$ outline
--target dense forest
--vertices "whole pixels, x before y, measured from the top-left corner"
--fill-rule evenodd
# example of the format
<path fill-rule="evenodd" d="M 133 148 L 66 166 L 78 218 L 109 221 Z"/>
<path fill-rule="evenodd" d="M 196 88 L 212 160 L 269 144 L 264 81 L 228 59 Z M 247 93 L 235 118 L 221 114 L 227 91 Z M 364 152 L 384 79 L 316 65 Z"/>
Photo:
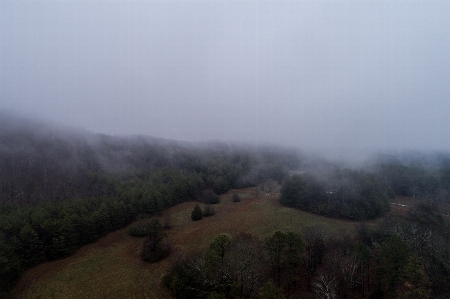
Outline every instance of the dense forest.
<path fill-rule="evenodd" d="M 450 225 L 441 218 L 435 222 L 417 222 L 415 212 L 405 218 L 389 217 L 374 229 L 362 222 L 358 227 L 356 236 L 327 236 L 321 228 L 307 228 L 300 234 L 287 231 L 278 231 L 264 240 L 259 239 L 249 234 L 242 234 L 231 237 L 225 234 L 216 236 L 205 251 L 190 255 L 174 264 L 164 278 L 164 282 L 177 298 L 262 298 L 266 299 L 283 298 L 406 298 L 410 299 L 425 298 L 448 298 L 450 291 Z M 420 211 L 424 213 L 436 214 L 429 211 Z"/>
<path fill-rule="evenodd" d="M 367 170 L 357 169 L 343 169 L 335 167 L 324 173 L 319 174 L 311 173 L 299 175 L 292 175 L 283 182 L 280 201 L 285 205 L 322 215 L 353 220 L 360 220 L 373 219 L 382 215 L 389 210 L 389 199 L 397 195 L 411 196 L 421 198 L 429 204 L 439 205 L 439 203 L 449 202 L 450 186 L 449 160 L 444 156 L 436 156 L 437 161 L 426 161 L 421 159 L 422 163 L 403 161 L 399 158 L 387 157 L 381 158 L 371 165 L 366 165 Z"/>
<path fill-rule="evenodd" d="M 332 176 L 321 181 L 310 175 L 294 175 L 284 181 L 282 187 L 280 200 L 284 205 L 327 216 L 336 217 L 340 217 L 353 220 L 359 220 L 372 219 L 382 215 L 389 210 L 388 191 L 387 186 L 383 185 L 378 176 L 360 171 L 344 170 L 346 171 L 339 171 Z"/>
<path fill-rule="evenodd" d="M 63 257 L 72 253 L 78 248 L 143 216 L 158 213 L 169 207 L 188 200 L 201 200 L 204 190 L 212 190 L 217 194 L 222 194 L 233 188 L 253 186 L 270 178 L 281 181 L 291 170 L 298 168 L 301 162 L 300 158 L 294 151 L 271 148 L 247 148 L 218 143 L 206 143 L 198 145 L 145 137 L 122 137 L 99 135 L 72 129 L 60 129 L 41 122 L 17 118 L 4 113 L 0 118 L 0 286 L 2 292 L 8 291 L 24 270 L 44 261 Z"/>
<path fill-rule="evenodd" d="M 307 288 L 317 290 L 317 298 L 347 298 L 345 294 L 353 294 L 355 298 L 370 292 L 381 298 L 448 298 L 450 281 L 450 230 L 439 207 L 449 202 L 450 186 L 450 156 L 445 154 L 381 156 L 357 168 L 310 157 L 294 150 L 271 147 L 254 147 L 216 142 L 196 144 L 139 136 L 106 136 L 69 128 L 58 128 L 47 123 L 19 118 L 3 113 L 0 118 L 0 296 L 6 296 L 24 271 L 44 261 L 66 257 L 81 247 L 140 218 L 159 214 L 164 210 L 185 201 L 202 201 L 207 203 L 212 196 L 247 187 L 281 184 L 280 202 L 287 206 L 326 216 L 357 220 L 373 219 L 389 212 L 389 199 L 399 194 L 418 198 L 422 201 L 405 219 L 388 219 L 376 231 L 361 224 L 357 238 L 344 243 L 338 238 L 325 239 L 319 231 L 305 231 L 303 235 L 279 231 L 265 241 L 247 234 L 232 238 L 226 235 L 217 236 L 206 252 L 191 256 L 175 265 L 163 280 L 176 297 L 184 298 L 279 298 L 299 291 L 302 279 L 307 279 Z"/>
<path fill-rule="evenodd" d="M 248 234 L 216 236 L 205 251 L 190 255 L 174 264 L 163 280 L 177 298 L 405 298 L 450 298 L 450 226 L 448 210 L 449 198 L 449 166 L 446 155 L 420 156 L 410 155 L 382 156 L 365 165 L 363 169 L 345 169 L 332 165 L 327 171 L 312 169 L 306 172 L 296 172 L 283 180 L 280 201 L 284 205 L 327 216 L 356 220 L 372 219 L 386 214 L 389 209 L 389 201 L 400 195 L 416 199 L 417 204 L 405 214 L 393 214 L 382 218 L 377 224 L 359 221 L 356 235 L 328 235 L 319 227 L 305 227 L 300 234 L 289 231 L 278 231 L 263 240 Z"/>

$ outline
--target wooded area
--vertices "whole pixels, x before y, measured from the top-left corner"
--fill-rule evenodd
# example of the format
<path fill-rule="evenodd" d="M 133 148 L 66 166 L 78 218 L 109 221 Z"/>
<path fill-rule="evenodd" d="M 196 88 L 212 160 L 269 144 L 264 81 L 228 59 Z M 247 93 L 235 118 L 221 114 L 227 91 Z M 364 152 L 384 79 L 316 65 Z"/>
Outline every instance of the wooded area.
<path fill-rule="evenodd" d="M 450 281 L 450 229 L 439 207 L 449 202 L 450 186 L 450 159 L 448 155 L 440 154 L 411 159 L 407 157 L 382 157 L 361 169 L 348 168 L 323 160 L 311 159 L 295 151 L 268 147 L 257 148 L 213 143 L 198 145 L 141 137 L 116 137 L 53 129 L 33 123 L 10 124 L 1 122 L 0 150 L 0 293 L 6 296 L 22 273 L 27 269 L 44 261 L 66 257 L 82 246 L 126 225 L 137 219 L 157 214 L 179 203 L 193 200 L 212 205 L 219 200 L 217 196 L 230 190 L 253 186 L 271 191 L 277 183 L 282 184 L 280 202 L 287 206 L 326 216 L 355 220 L 374 219 L 389 212 L 389 199 L 399 194 L 421 199 L 405 218 L 388 218 L 377 228 L 361 224 L 358 237 L 343 241 L 344 236 L 324 237 L 319 230 L 306 230 L 301 234 L 280 231 L 265 240 L 246 234 L 231 238 L 227 235 L 217 235 L 206 252 L 191 255 L 173 267 L 163 282 L 180 298 L 194 298 L 208 296 L 212 298 L 267 298 L 309 292 L 319 298 L 359 298 L 372 294 L 378 298 L 448 298 Z M 170 253 L 169 247 L 161 247 L 162 234 L 153 234 L 146 241 L 148 252 L 143 251 L 143 258 L 152 261 L 159 259 L 155 252 Z M 303 174 L 289 175 L 293 170 L 302 170 Z M 232 200 L 237 203 L 242 200 L 236 193 Z M 214 209 L 207 204 L 209 216 L 214 214 Z M 156 223 L 152 231 L 159 231 Z"/>
<path fill-rule="evenodd" d="M 299 158 L 288 150 L 282 153 L 270 148 L 260 150 L 236 148 L 214 143 L 197 146 L 175 142 L 142 137 L 115 137 L 55 129 L 31 122 L 19 123 L 3 121 L 0 136 L 0 275 L 2 292 L 8 291 L 24 270 L 44 261 L 64 257 L 74 252 L 77 248 L 130 223 L 137 218 L 158 213 L 169 207 L 188 200 L 202 200 L 203 191 L 221 194 L 232 188 L 241 188 L 254 185 L 269 178 L 281 179 L 288 174 L 289 167 L 298 167 Z"/>
<path fill-rule="evenodd" d="M 326 235 L 322 229 L 312 227 L 303 229 L 303 234 L 278 231 L 263 240 L 248 234 L 242 233 L 233 237 L 223 234 L 216 236 L 212 241 L 206 251 L 188 255 L 174 264 L 169 272 L 164 278 L 164 282 L 177 298 L 356 298 L 447 298 L 450 291 L 450 243 L 450 224 L 442 220 L 438 223 L 417 223 L 412 212 L 408 217 L 389 217 L 376 227 L 361 223 L 358 227 L 356 236 L 340 235 L 334 236 Z"/>

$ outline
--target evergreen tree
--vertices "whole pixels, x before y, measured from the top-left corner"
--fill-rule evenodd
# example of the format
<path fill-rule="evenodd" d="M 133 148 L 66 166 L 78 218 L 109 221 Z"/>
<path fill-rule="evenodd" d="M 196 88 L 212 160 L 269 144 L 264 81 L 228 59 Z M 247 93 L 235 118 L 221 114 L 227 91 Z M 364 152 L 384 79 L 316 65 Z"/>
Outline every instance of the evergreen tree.
<path fill-rule="evenodd" d="M 409 259 L 403 270 L 403 282 L 398 292 L 399 298 L 404 299 L 412 299 L 416 298 L 427 299 L 430 295 L 430 291 L 426 289 L 429 285 L 429 281 L 427 275 L 426 275 L 422 265 L 420 263 L 419 257 L 417 254 L 413 254 Z"/>
<path fill-rule="evenodd" d="M 211 279 L 215 282 L 215 288 L 222 294 L 227 294 L 230 292 L 232 283 L 230 279 L 229 270 L 225 262 L 225 254 L 230 243 L 230 237 L 226 234 L 223 233 L 214 238 L 205 254 L 205 261 L 210 274 Z"/>
<path fill-rule="evenodd" d="M 202 219 L 203 215 L 203 213 L 199 205 L 197 204 L 194 208 L 194 209 L 191 214 L 191 217 L 193 221 L 197 221 Z"/>
<path fill-rule="evenodd" d="M 269 261 L 272 267 L 276 272 L 278 280 L 278 288 L 281 284 L 281 273 L 284 254 L 283 252 L 286 246 L 286 234 L 282 233 L 281 231 L 277 231 L 271 236 L 266 240 L 266 245 Z"/>
<path fill-rule="evenodd" d="M 376 269 L 379 290 L 384 294 L 386 298 L 396 298 L 397 288 L 400 283 L 406 265 L 410 256 L 410 251 L 407 243 L 397 235 L 392 235 L 381 247 L 378 253 L 377 259 L 378 265 Z"/>
<path fill-rule="evenodd" d="M 225 254 L 227 248 L 230 243 L 230 239 L 228 235 L 223 233 L 213 239 L 213 240 L 210 244 L 208 249 L 205 255 L 205 259 L 208 261 L 212 262 L 217 260 L 218 259 L 220 263 L 223 263 Z"/>
<path fill-rule="evenodd" d="M 170 246 L 162 240 L 167 236 L 163 231 L 163 228 L 158 219 L 152 219 L 149 224 L 147 228 L 148 230 L 148 234 L 149 238 L 145 241 L 143 247 L 142 256 L 143 260 L 150 262 L 155 262 L 160 260 L 164 258 L 170 254 Z"/>
<path fill-rule="evenodd" d="M 353 252 L 359 264 L 359 268 L 361 287 L 361 293 L 364 298 L 365 290 L 365 282 L 366 272 L 367 274 L 367 278 L 369 274 L 370 258 L 370 250 L 368 246 L 361 241 L 359 240 L 354 243 L 353 248 Z"/>
<path fill-rule="evenodd" d="M 285 235 L 285 241 L 287 249 L 286 255 L 288 276 L 288 292 L 291 284 L 295 287 L 300 278 L 298 275 L 298 268 L 301 263 L 303 253 L 305 252 L 306 244 L 304 240 L 300 234 L 291 232 L 287 232 Z"/>

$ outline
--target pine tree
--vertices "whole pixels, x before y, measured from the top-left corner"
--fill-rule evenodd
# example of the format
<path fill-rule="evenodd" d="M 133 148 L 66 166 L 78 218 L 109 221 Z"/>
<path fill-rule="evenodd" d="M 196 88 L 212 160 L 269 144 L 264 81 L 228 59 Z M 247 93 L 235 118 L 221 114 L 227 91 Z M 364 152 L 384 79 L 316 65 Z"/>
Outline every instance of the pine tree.
<path fill-rule="evenodd" d="M 191 217 L 193 221 L 197 221 L 202 219 L 203 215 L 203 213 L 199 205 L 197 204 L 194 208 L 194 209 L 191 214 Z"/>
<path fill-rule="evenodd" d="M 281 273 L 284 254 L 282 253 L 285 249 L 286 245 L 286 234 L 282 233 L 281 231 L 277 231 L 271 236 L 266 240 L 266 248 L 270 263 L 273 269 L 276 273 L 278 278 L 278 288 L 281 284 Z"/>
<path fill-rule="evenodd" d="M 306 243 L 300 234 L 292 232 L 287 232 L 285 235 L 285 240 L 287 252 L 286 253 L 286 257 L 288 276 L 288 292 L 291 284 L 295 287 L 299 279 L 298 272 L 298 268 L 302 260 L 302 256 L 305 251 Z"/>
<path fill-rule="evenodd" d="M 406 242 L 402 240 L 399 236 L 393 235 L 382 245 L 378 253 L 377 259 L 378 265 L 376 269 L 378 280 L 379 288 L 387 298 L 395 297 L 399 284 L 400 284 L 404 268 L 410 257 L 410 251 Z"/>
<path fill-rule="evenodd" d="M 420 298 L 425 299 L 430 297 L 430 291 L 426 288 L 430 285 L 429 280 L 424 270 L 422 265 L 420 264 L 420 260 L 417 254 L 413 254 L 409 259 L 403 270 L 403 282 L 398 291 L 399 298 L 404 299 L 409 299 Z"/>
<path fill-rule="evenodd" d="M 142 255 L 143 260 L 150 262 L 155 262 L 160 260 L 164 258 L 171 253 L 170 246 L 162 240 L 166 237 L 166 236 L 160 223 L 158 219 L 152 219 L 148 226 L 147 226 L 149 238 L 145 242 L 144 240 Z"/>

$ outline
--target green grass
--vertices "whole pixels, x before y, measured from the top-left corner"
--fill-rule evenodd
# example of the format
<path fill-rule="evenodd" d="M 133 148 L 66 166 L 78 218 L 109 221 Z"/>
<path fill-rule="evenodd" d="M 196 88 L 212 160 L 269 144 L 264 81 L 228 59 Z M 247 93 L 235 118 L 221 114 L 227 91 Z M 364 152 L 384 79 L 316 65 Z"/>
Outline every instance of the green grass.
<path fill-rule="evenodd" d="M 183 203 L 167 211 L 160 218 L 162 222 L 169 212 L 172 229 L 167 231 L 167 239 L 173 249 L 173 253 L 167 258 L 159 263 L 151 264 L 141 261 L 139 255 L 143 239 L 129 236 L 127 228 L 114 232 L 95 243 L 84 247 L 72 256 L 60 261 L 45 263 L 27 271 L 19 283 L 14 294 L 16 298 L 149 298 L 170 298 L 170 294 L 161 283 L 162 276 L 176 259 L 191 252 L 205 249 L 214 237 L 221 233 L 227 233 L 232 236 L 241 232 L 246 232 L 263 239 L 278 230 L 301 232 L 306 228 L 321 226 L 328 236 L 334 235 L 353 234 L 355 230 L 355 222 L 332 219 L 281 206 L 276 195 L 267 196 L 263 194 L 256 198 L 254 188 L 237 191 L 243 200 L 237 203 L 232 203 L 232 191 L 221 196 L 221 203 L 214 205 L 216 215 L 194 222 L 190 219 L 190 215 L 196 203 L 194 202 Z"/>

